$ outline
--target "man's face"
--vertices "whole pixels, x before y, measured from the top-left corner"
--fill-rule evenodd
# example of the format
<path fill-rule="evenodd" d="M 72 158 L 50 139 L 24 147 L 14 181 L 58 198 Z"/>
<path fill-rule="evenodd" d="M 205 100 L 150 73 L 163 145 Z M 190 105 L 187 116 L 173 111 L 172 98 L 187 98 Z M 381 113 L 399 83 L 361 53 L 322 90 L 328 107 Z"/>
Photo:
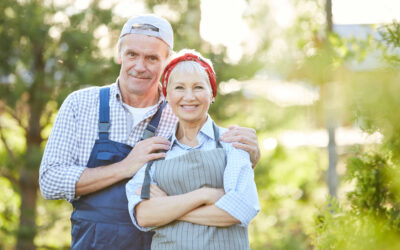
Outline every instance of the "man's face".
<path fill-rule="evenodd" d="M 157 38 L 140 34 L 130 34 L 125 36 L 121 42 L 119 56 L 118 60 L 121 65 L 119 80 L 121 92 L 123 96 L 129 95 L 130 96 L 140 96 L 153 95 L 157 94 L 158 88 L 158 84 L 160 77 L 168 56 L 168 46 L 161 40 Z"/>

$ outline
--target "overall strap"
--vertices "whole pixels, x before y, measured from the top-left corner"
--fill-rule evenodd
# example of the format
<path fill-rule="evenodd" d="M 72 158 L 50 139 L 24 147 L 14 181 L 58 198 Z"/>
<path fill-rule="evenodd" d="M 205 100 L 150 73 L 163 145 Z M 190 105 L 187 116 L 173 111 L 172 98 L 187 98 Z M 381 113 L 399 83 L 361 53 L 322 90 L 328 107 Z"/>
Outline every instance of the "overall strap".
<path fill-rule="evenodd" d="M 99 123 L 98 127 L 99 137 L 100 140 L 107 140 L 109 137 L 110 120 L 109 115 L 109 109 L 110 111 L 109 105 L 110 89 L 111 88 L 107 87 L 105 88 L 101 88 L 100 91 L 99 115 Z"/>
<path fill-rule="evenodd" d="M 157 128 L 159 124 L 163 110 L 166 105 L 166 104 L 165 100 L 160 106 L 155 115 L 154 115 L 149 123 L 145 129 L 143 133 L 142 140 L 149 138 L 154 136 Z M 150 185 L 151 181 L 150 174 L 149 172 L 154 161 L 149 161 L 146 167 L 145 174 L 145 175 L 142 187 L 141 196 L 142 199 L 149 199 L 150 197 Z"/>
<path fill-rule="evenodd" d="M 141 199 L 150 199 L 150 187 L 151 181 L 150 174 L 150 170 L 154 162 L 155 161 L 149 161 L 147 165 L 145 171 L 145 175 L 142 186 L 141 195 Z M 172 139 L 172 135 L 168 139 L 171 143 Z M 162 160 L 165 158 L 160 158 L 162 159 L 158 159 L 158 160 Z"/>
<path fill-rule="evenodd" d="M 159 124 L 161 118 L 162 112 L 165 106 L 166 106 L 166 102 L 164 101 L 160 106 L 159 108 L 145 129 L 143 133 L 142 140 L 149 138 L 154 136 L 157 128 Z"/>
<path fill-rule="evenodd" d="M 213 121 L 212 125 L 213 124 L 214 135 L 216 143 L 216 147 L 218 148 L 222 148 L 222 146 L 219 139 L 220 135 L 219 134 L 219 129 Z"/>

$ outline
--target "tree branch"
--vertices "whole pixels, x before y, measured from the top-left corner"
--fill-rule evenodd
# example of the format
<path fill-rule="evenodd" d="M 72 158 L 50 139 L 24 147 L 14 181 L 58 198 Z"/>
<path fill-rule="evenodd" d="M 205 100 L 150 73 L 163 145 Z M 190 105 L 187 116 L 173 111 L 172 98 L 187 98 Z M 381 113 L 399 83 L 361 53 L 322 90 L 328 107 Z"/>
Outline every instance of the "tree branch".
<path fill-rule="evenodd" d="M 17 115 L 10 107 L 6 106 L 7 112 L 17 121 L 18 125 L 22 127 L 26 132 L 27 128 L 27 127 L 23 125 L 22 121 Z"/>
<path fill-rule="evenodd" d="M 10 157 L 13 162 L 16 162 L 16 160 L 15 156 L 13 152 L 9 146 L 7 141 L 5 137 L 3 132 L 3 128 L 1 124 L 0 125 L 0 140 L 2 141 L 5 148 Z"/>
<path fill-rule="evenodd" d="M 0 168 L 0 176 L 2 176 L 6 178 L 15 186 L 19 185 L 18 184 L 18 179 L 15 178 L 15 177 L 11 175 L 7 169 L 8 168 L 3 166 L 1 167 Z"/>

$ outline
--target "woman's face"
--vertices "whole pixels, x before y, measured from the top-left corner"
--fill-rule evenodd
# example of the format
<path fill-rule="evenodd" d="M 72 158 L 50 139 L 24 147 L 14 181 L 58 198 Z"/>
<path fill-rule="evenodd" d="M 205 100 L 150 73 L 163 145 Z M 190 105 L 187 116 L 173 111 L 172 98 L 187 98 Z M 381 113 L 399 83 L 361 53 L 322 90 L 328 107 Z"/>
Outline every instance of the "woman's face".
<path fill-rule="evenodd" d="M 167 92 L 167 100 L 171 107 L 174 113 L 178 118 L 180 122 L 184 122 L 194 124 L 198 123 L 201 124 L 206 120 L 210 104 L 213 98 L 211 88 L 204 76 L 194 73 L 174 72 L 174 76 L 168 85 Z"/>

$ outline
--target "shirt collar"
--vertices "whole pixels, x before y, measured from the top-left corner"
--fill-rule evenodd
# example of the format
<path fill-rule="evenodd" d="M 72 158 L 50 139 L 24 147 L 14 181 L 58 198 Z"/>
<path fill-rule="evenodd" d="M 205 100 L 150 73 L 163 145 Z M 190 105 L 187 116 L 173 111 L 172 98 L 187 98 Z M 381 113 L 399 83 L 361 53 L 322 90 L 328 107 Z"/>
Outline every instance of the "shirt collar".
<path fill-rule="evenodd" d="M 201 145 L 203 140 L 201 140 L 200 136 L 205 136 L 213 140 L 215 140 L 214 132 L 213 127 L 213 122 L 212 118 L 208 115 L 206 122 L 205 122 L 200 130 L 198 135 L 197 138 L 199 142 L 199 146 Z M 173 130 L 174 132 L 171 136 L 171 147 L 175 143 L 181 145 L 183 144 L 180 144 L 176 137 L 176 131 L 178 127 L 178 123 L 177 121 Z"/>
<path fill-rule="evenodd" d="M 122 105 L 123 105 L 122 97 L 119 85 L 119 80 L 117 77 L 117 80 L 111 85 L 110 90 L 110 94 L 111 96 L 115 96 L 116 100 Z M 160 85 L 158 90 L 159 94 L 159 98 L 157 108 L 165 101 L 165 97 L 163 95 L 161 91 L 161 85 Z"/>
<path fill-rule="evenodd" d="M 115 97 L 115 98 L 122 106 L 122 97 L 119 86 L 119 83 L 118 78 L 112 85 L 111 83 L 110 90 L 110 95 L 111 97 Z"/>

